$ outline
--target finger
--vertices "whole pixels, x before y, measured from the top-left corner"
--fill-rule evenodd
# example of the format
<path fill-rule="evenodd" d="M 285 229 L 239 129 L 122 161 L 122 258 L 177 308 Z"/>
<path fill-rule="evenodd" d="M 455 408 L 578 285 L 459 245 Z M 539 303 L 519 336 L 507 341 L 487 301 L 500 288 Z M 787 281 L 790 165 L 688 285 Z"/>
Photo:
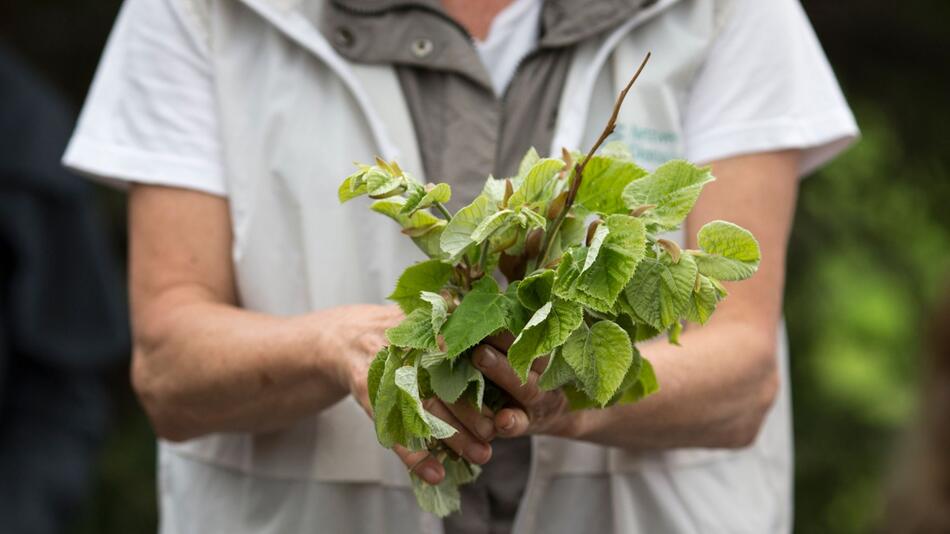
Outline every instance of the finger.
<path fill-rule="evenodd" d="M 523 386 L 520 379 L 504 356 L 492 347 L 483 344 L 476 348 L 473 357 L 473 361 L 483 374 L 497 385 L 506 391 L 519 403 L 527 407 L 533 403 L 538 401 L 541 393 L 537 385 L 538 372 L 529 371 L 528 381 Z"/>
<path fill-rule="evenodd" d="M 543 374 L 547 367 L 551 357 L 545 356 L 537 359 L 533 362 L 531 366 L 531 370 L 532 370 L 540 375 Z"/>
<path fill-rule="evenodd" d="M 457 453 L 472 462 L 478 464 L 487 463 L 492 454 L 491 446 L 473 435 L 452 413 L 442 402 L 434 398 L 429 398 L 426 403 L 426 409 L 435 416 L 453 426 L 457 430 L 454 436 L 441 440 Z"/>
<path fill-rule="evenodd" d="M 530 426 L 530 420 L 526 412 L 520 408 L 514 407 L 507 407 L 500 410 L 495 417 L 495 421 L 496 427 L 500 436 L 508 438 L 520 436 L 528 433 Z"/>
<path fill-rule="evenodd" d="M 461 400 L 458 402 L 445 405 L 465 428 L 483 441 L 488 442 L 492 440 L 495 436 L 495 427 L 492 413 L 486 406 L 479 410 L 466 400 Z"/>
<path fill-rule="evenodd" d="M 435 485 L 441 482 L 445 476 L 444 468 L 438 460 L 427 451 L 410 451 L 404 447 L 399 445 L 394 445 L 393 450 L 406 466 L 410 473 L 418 476 L 431 485 Z"/>
<path fill-rule="evenodd" d="M 510 346 L 512 345 L 515 338 L 513 334 L 509 331 L 505 331 L 498 334 L 496 334 L 485 339 L 486 342 L 501 351 L 506 353 Z"/>

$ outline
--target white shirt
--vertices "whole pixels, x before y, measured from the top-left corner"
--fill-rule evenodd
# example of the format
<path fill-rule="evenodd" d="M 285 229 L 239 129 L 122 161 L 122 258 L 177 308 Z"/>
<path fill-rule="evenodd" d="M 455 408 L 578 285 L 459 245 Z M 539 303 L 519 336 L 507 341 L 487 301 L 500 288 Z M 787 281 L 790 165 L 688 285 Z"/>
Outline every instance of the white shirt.
<path fill-rule="evenodd" d="M 213 82 L 206 46 L 190 29 L 188 14 L 178 13 L 168 0 L 127 0 L 110 38 L 76 130 L 63 160 L 70 168 L 105 179 L 185 187 L 217 195 L 227 196 L 217 122 Z M 856 123 L 818 41 L 797 0 L 738 0 L 732 17 L 713 46 L 694 85 L 684 123 L 687 158 L 697 162 L 708 162 L 735 155 L 793 148 L 803 149 L 802 174 L 807 174 L 842 151 L 858 134 Z M 502 92 L 518 63 L 536 44 L 540 0 L 518 0 L 500 13 L 484 43 L 475 43 L 498 92 Z M 506 45 L 515 53 L 504 55 Z"/>

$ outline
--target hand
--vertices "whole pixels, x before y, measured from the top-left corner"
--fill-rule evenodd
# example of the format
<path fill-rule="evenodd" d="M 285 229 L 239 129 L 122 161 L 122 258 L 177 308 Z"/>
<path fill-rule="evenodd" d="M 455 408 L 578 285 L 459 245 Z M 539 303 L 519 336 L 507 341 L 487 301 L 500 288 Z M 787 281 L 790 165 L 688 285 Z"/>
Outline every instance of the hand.
<path fill-rule="evenodd" d="M 515 437 L 528 434 L 546 434 L 562 436 L 568 436 L 576 423 L 576 412 L 568 411 L 568 402 L 564 394 L 559 390 L 544 392 L 538 386 L 538 380 L 547 363 L 547 358 L 542 358 L 535 361 L 530 371 L 526 384 L 522 385 L 521 381 L 507 360 L 506 351 L 514 339 L 509 333 L 488 338 L 485 343 L 477 347 L 473 354 L 473 363 L 489 379 L 509 394 L 514 402 L 498 411 L 494 416 L 495 427 L 499 436 L 506 437 Z"/>
<path fill-rule="evenodd" d="M 366 382 L 370 363 L 377 353 L 387 344 L 385 330 L 398 324 L 404 317 L 397 306 L 364 305 L 353 305 L 328 310 L 323 320 L 328 332 L 333 332 L 333 350 L 337 357 L 339 381 L 342 387 L 352 394 L 368 415 L 373 416 Z M 490 418 L 461 403 L 448 406 L 436 398 L 425 400 L 425 408 L 434 415 L 455 427 L 458 433 L 443 441 L 458 454 L 477 464 L 485 464 L 491 457 L 490 439 L 494 436 L 494 425 Z M 430 484 L 438 484 L 445 476 L 444 469 L 440 462 L 425 451 L 412 452 L 397 444 L 393 450 L 411 472 L 416 474 Z M 485 439 L 474 437 L 480 428 Z"/>

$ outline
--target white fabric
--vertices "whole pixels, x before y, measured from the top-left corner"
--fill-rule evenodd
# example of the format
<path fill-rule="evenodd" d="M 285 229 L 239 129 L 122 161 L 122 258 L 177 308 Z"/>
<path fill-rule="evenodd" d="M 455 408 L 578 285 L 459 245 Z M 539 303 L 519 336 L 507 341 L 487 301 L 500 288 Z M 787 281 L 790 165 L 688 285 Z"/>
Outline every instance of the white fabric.
<path fill-rule="evenodd" d="M 169 175 L 163 183 L 228 195 L 235 232 L 235 269 L 244 306 L 261 312 L 286 315 L 344 303 L 380 301 L 410 257 L 383 218 L 366 216 L 364 204 L 340 206 L 332 199 L 340 177 L 349 172 L 352 160 L 365 161 L 381 149 L 383 136 L 369 127 L 393 119 L 374 114 L 353 92 L 355 73 L 330 65 L 341 60 L 319 51 L 320 35 L 296 12 L 273 8 L 273 0 L 242 0 L 269 19 L 265 22 L 233 0 L 212 1 L 216 41 L 208 49 L 167 0 L 127 0 L 66 159 L 68 164 L 94 174 L 136 182 Z M 352 525 L 348 516 L 369 524 L 392 511 L 387 503 L 406 500 L 405 471 L 392 454 L 377 446 L 370 423 L 349 399 L 287 431 L 266 435 L 216 435 L 174 446 L 162 443 L 163 533 L 201 532 L 200 525 L 228 525 L 229 532 L 306 532 L 324 525 Z M 788 532 L 790 460 L 788 391 L 785 387 L 754 447 L 739 451 L 686 450 L 644 455 L 547 437 L 535 437 L 531 480 L 519 513 L 518 533 L 566 531 L 569 518 L 549 526 L 544 522 L 572 510 L 584 510 L 596 531 L 685 533 Z M 670 157 L 682 157 L 692 142 L 685 126 L 704 110 L 690 104 L 715 58 L 705 56 L 710 43 L 728 42 L 733 23 L 713 42 L 714 3 L 708 0 L 662 0 L 657 5 L 669 7 L 627 36 L 606 40 L 619 48 L 591 51 L 590 57 L 610 56 L 598 64 L 596 91 L 615 92 L 648 47 L 668 52 L 654 62 L 620 117 L 620 134 L 627 135 L 636 153 L 665 155 L 658 148 L 670 139 Z M 599 123 L 612 98 L 595 98 L 580 106 L 573 91 L 567 91 L 564 109 L 583 108 L 578 122 L 559 124 L 556 139 L 573 128 L 595 136 L 586 119 Z M 172 156 L 194 158 L 197 152 L 208 168 L 228 169 L 216 190 L 208 181 L 162 164 Z M 171 63 L 175 86 L 187 85 L 187 65 L 205 65 L 191 71 L 195 78 L 207 77 L 204 99 L 179 89 L 171 103 L 167 92 L 149 89 L 169 79 L 164 62 Z M 372 506 L 359 508 L 356 501 L 325 499 L 326 491 L 342 497 L 360 480 Z M 853 121 L 843 121 L 823 145 L 854 134 Z M 402 95 L 370 95 L 377 109 L 389 109 Z M 207 135 L 214 140 L 213 150 L 182 150 Z M 137 146 L 152 159 L 130 159 L 117 147 Z M 736 153 L 789 147 L 733 144 Z M 736 103 L 718 109 L 716 125 L 724 124 Z M 393 139 L 408 154 L 415 150 L 413 139 Z M 159 48 L 136 66 L 142 48 Z M 737 10 L 750 9 L 755 0 L 741 0 Z M 392 69 L 378 67 L 376 74 L 393 77 Z M 167 110 L 173 106 L 189 110 L 187 116 Z M 776 45 L 770 35 L 759 35 L 761 41 Z M 244 514 L 242 522 L 232 519 L 236 509 Z M 131 31 L 131 27 L 148 26 L 150 31 Z M 693 71 L 706 64 L 699 79 Z M 601 491 L 611 502 L 596 499 Z"/>
<path fill-rule="evenodd" d="M 475 47 L 490 76 L 496 95 L 503 95 L 523 58 L 535 49 L 539 38 L 541 13 L 544 0 L 515 0 L 495 16 L 484 40 L 474 40 Z"/>

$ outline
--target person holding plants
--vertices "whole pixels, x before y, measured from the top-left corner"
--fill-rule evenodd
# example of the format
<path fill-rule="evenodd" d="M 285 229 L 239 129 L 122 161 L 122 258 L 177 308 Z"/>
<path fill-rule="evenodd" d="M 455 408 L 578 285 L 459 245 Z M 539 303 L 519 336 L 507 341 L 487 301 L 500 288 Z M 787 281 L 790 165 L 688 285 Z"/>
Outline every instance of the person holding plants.
<path fill-rule="evenodd" d="M 791 520 L 791 443 L 784 332 L 781 321 L 784 257 L 799 177 L 827 161 L 858 135 L 854 121 L 801 7 L 794 0 L 625 0 L 621 1 L 507 0 L 128 0 L 122 9 L 64 162 L 99 179 L 129 182 L 130 284 L 135 342 L 133 383 L 158 435 L 162 532 L 789 532 Z M 640 402 L 598 410 L 569 411 L 564 390 L 541 391 L 537 368 L 523 381 L 506 358 L 507 340 L 493 338 L 470 355 L 475 366 L 508 397 L 496 411 L 431 400 L 425 409 L 454 430 L 443 439 L 448 450 L 484 469 L 480 479 L 462 488 L 462 512 L 441 520 L 417 509 L 407 473 L 435 485 L 446 477 L 444 465 L 425 451 L 380 448 L 365 409 L 373 389 L 366 379 L 374 358 L 405 314 L 384 301 L 403 269 L 423 258 L 407 240 L 395 237 L 391 223 L 337 200 L 339 181 L 352 173 L 352 162 L 393 161 L 424 183 L 446 181 L 454 193 L 443 209 L 454 211 L 477 198 L 487 175 L 514 177 L 528 147 L 549 155 L 594 146 L 620 92 L 649 49 L 654 55 L 616 116 L 611 138 L 649 172 L 679 158 L 710 165 L 716 180 L 700 195 L 681 232 L 666 234 L 668 251 L 698 248 L 691 237 L 710 220 L 724 218 L 753 232 L 762 250 L 757 274 L 741 284 L 725 284 L 730 294 L 709 323 L 680 333 L 677 348 L 662 338 L 637 345 L 654 367 L 661 390 Z"/>

